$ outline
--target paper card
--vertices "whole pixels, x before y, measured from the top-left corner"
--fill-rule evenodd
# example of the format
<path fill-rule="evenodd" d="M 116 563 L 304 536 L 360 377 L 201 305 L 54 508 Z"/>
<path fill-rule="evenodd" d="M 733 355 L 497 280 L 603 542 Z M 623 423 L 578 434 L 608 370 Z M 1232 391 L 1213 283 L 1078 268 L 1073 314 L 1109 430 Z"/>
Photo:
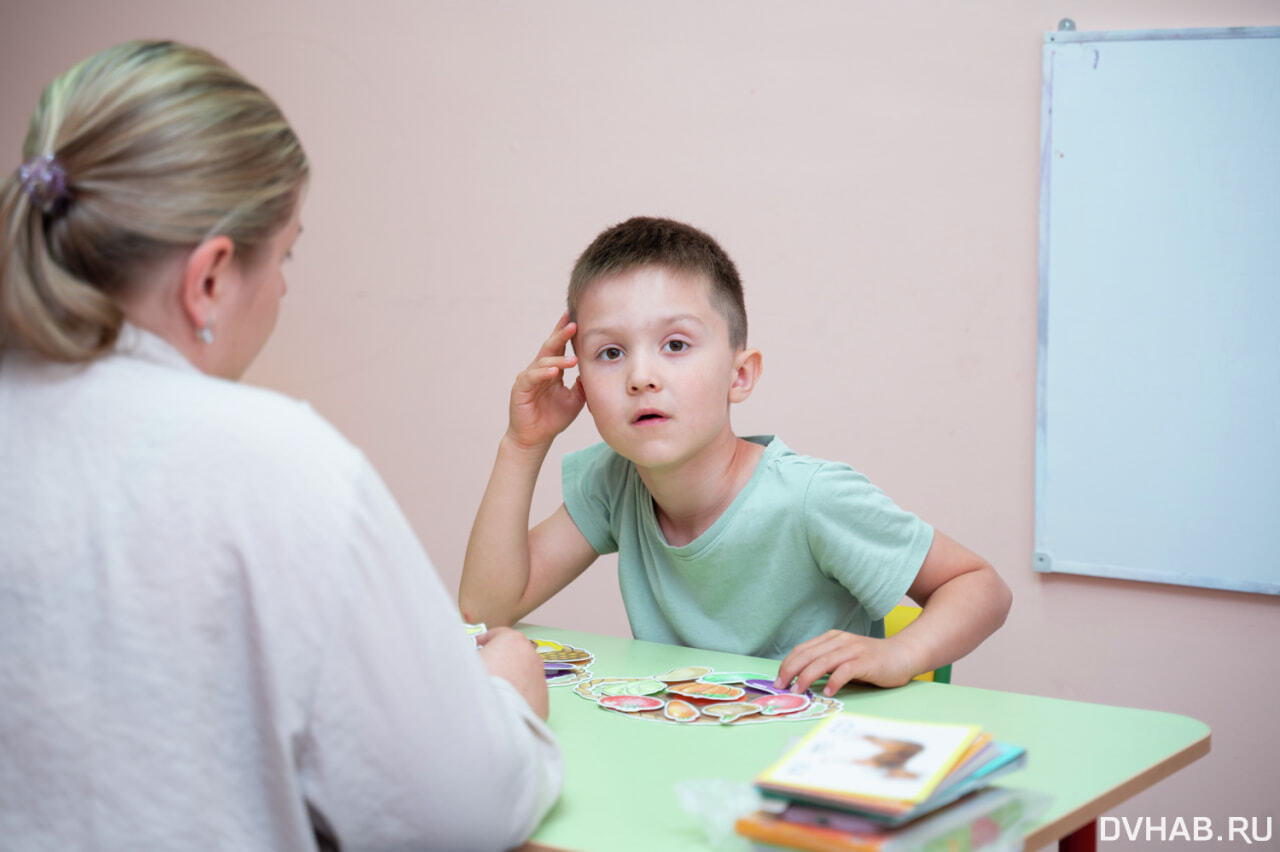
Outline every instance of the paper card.
<path fill-rule="evenodd" d="M 678 683 L 697 680 L 713 671 L 712 667 L 700 666 L 690 666 L 675 669 L 663 674 L 655 675 L 655 679 L 667 683 Z"/>
<path fill-rule="evenodd" d="M 697 707 L 691 703 L 680 699 L 669 700 L 664 710 L 664 716 L 671 721 L 685 723 L 695 721 L 701 714 Z"/>
<path fill-rule="evenodd" d="M 598 704 L 608 709 L 629 713 L 641 712 L 662 709 L 665 704 L 663 700 L 652 696 L 614 695 L 605 695 L 599 699 Z"/>
<path fill-rule="evenodd" d="M 671 684 L 667 686 L 667 691 L 673 694 L 691 698 L 713 701 L 737 701 L 746 695 L 746 690 L 741 687 L 723 684 L 716 684 L 697 681 Z"/>
<path fill-rule="evenodd" d="M 483 623 L 479 623 L 473 624 L 464 622 L 465 634 L 473 639 L 473 646 L 479 648 L 478 639 L 479 636 L 487 632 L 487 626 Z"/>
<path fill-rule="evenodd" d="M 711 673 L 704 675 L 698 679 L 706 683 L 729 684 L 741 684 L 753 679 L 768 679 L 767 675 L 757 673 L 739 672 L 718 672 L 712 671 Z"/>
<path fill-rule="evenodd" d="M 742 717 L 759 713 L 763 710 L 759 705 L 749 702 L 726 702 L 709 705 L 703 708 L 702 713 L 713 718 L 718 718 L 721 724 L 729 724 Z"/>
<path fill-rule="evenodd" d="M 567 645 L 560 645 L 556 643 L 548 643 L 556 647 L 538 647 L 538 652 L 544 661 L 579 663 L 587 663 L 593 661 L 593 655 L 588 651 Z M 545 641 L 543 640 L 535 640 L 535 644 Z"/>
<path fill-rule="evenodd" d="M 644 680 L 651 680 L 651 678 L 627 677 L 601 677 L 592 679 L 578 685 L 575 689 L 575 693 L 594 702 L 603 694 L 602 689 L 611 684 L 629 683 Z"/>
<path fill-rule="evenodd" d="M 544 661 L 544 671 L 547 675 L 563 673 L 570 671 L 577 667 L 573 663 L 556 661 Z"/>
<path fill-rule="evenodd" d="M 592 675 L 591 671 L 583 667 L 570 664 L 570 669 L 554 674 L 549 671 L 546 672 L 546 683 L 548 687 L 574 685 L 590 679 Z"/>
<path fill-rule="evenodd" d="M 775 687 L 773 679 L 767 678 L 753 678 L 744 682 L 744 686 L 757 691 L 776 695 L 789 693 L 788 689 Z"/>
<path fill-rule="evenodd" d="M 665 724 L 681 724 L 694 727 L 719 725 L 719 720 L 701 712 L 704 707 L 716 706 L 722 702 L 699 695 L 685 699 L 672 692 L 671 684 L 664 692 L 652 696 L 660 701 L 667 700 L 662 712 L 632 712 L 631 718 Z M 807 694 L 802 696 L 789 696 L 782 704 L 808 700 L 812 702 L 806 708 L 792 712 L 768 714 L 764 712 L 738 718 L 734 726 L 816 721 L 843 710 L 843 703 L 836 699 Z M 598 704 L 606 689 L 612 684 L 623 684 L 655 680 L 650 677 L 596 677 L 583 668 L 584 676 L 570 681 L 575 695 Z M 733 689 L 732 685 L 700 683 L 700 688 L 707 689 L 717 687 Z M 744 702 L 764 697 L 757 693 L 744 698 Z M 558 681 L 549 679 L 548 686 L 557 685 Z"/>
<path fill-rule="evenodd" d="M 599 688 L 599 694 L 612 696 L 627 695 L 635 696 L 644 695 L 653 695 L 665 691 L 666 685 L 655 679 L 640 679 L 629 681 L 607 684 Z"/>
<path fill-rule="evenodd" d="M 772 694 L 751 699 L 751 703 L 761 706 L 761 711 L 766 715 L 776 715 L 792 713 L 803 711 L 812 704 L 812 700 L 807 694 Z"/>

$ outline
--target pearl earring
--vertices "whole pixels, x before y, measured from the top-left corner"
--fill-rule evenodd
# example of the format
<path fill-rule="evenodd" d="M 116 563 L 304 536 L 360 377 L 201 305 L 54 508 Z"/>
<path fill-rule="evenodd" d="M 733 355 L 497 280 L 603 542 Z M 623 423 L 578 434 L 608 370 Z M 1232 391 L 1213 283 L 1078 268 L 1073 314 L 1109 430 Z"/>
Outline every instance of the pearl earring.
<path fill-rule="evenodd" d="M 211 344 L 214 339 L 210 323 L 206 323 L 202 328 L 197 331 L 197 336 L 200 341 L 205 344 Z"/>

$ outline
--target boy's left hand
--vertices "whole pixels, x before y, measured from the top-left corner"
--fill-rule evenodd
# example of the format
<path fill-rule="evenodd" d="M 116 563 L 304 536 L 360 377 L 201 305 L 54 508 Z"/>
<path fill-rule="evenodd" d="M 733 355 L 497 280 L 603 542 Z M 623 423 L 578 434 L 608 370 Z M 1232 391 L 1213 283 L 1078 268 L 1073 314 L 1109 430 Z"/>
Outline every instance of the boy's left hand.
<path fill-rule="evenodd" d="M 830 697 L 847 683 L 854 680 L 885 687 L 906 685 L 917 672 L 906 648 L 893 641 L 862 636 L 839 630 L 830 630 L 795 647 L 781 663 L 775 686 L 782 689 L 790 685 L 793 692 L 802 693 L 825 674 L 829 677 L 822 694 Z"/>

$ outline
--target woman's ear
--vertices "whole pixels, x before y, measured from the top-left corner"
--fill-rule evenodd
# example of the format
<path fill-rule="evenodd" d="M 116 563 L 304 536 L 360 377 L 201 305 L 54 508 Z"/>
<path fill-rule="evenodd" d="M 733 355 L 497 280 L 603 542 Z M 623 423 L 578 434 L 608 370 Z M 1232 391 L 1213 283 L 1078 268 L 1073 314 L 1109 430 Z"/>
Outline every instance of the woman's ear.
<path fill-rule="evenodd" d="M 758 349 L 742 349 L 735 355 L 734 364 L 734 376 L 729 391 L 729 402 L 734 403 L 745 401 L 751 393 L 762 372 L 762 356 Z"/>
<path fill-rule="evenodd" d="M 181 289 L 181 302 L 184 314 L 192 325 L 194 333 L 207 343 L 211 339 L 210 334 L 216 323 L 218 306 L 226 299 L 231 285 L 229 279 L 233 265 L 235 248 L 233 240 L 224 235 L 219 235 L 204 241 L 191 252 L 183 270 Z"/>

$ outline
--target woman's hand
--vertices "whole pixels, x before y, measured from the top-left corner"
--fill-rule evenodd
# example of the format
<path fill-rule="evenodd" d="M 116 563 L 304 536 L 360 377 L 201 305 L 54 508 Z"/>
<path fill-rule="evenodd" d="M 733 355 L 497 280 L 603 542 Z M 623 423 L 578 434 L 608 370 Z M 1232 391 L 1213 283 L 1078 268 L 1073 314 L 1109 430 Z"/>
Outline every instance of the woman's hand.
<path fill-rule="evenodd" d="M 542 657 L 537 652 L 533 643 L 526 636 L 511 628 L 497 626 L 476 638 L 483 663 L 491 674 L 503 678 L 513 685 L 534 711 L 543 719 L 547 718 L 549 711 L 549 701 Z"/>

